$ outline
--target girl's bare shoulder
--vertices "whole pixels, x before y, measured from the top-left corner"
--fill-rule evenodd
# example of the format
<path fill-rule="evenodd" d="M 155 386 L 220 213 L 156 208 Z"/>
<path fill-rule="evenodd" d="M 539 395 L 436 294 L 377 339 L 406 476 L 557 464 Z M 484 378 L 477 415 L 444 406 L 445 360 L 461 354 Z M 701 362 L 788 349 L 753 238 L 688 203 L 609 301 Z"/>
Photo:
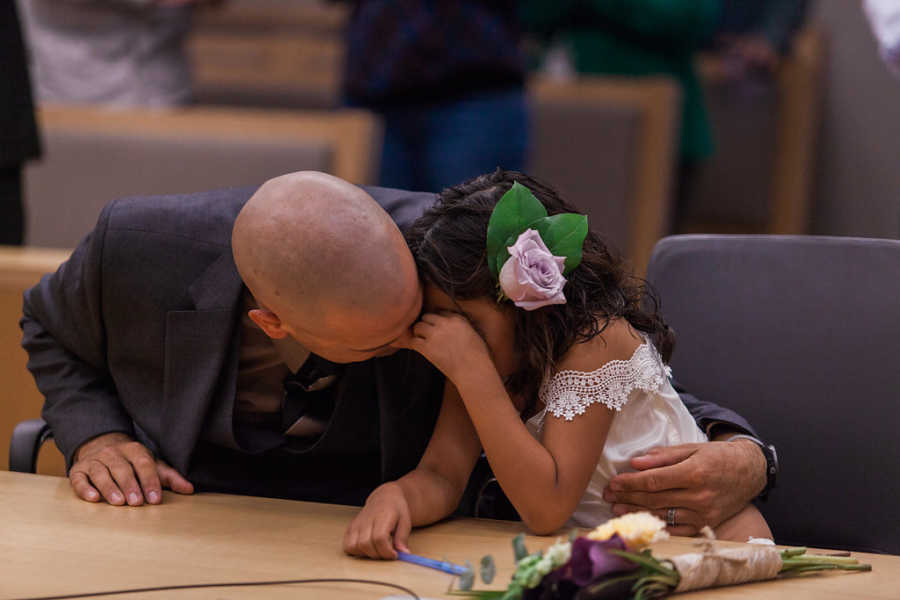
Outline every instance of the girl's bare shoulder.
<path fill-rule="evenodd" d="M 633 355 L 635 351 L 644 341 L 637 331 L 623 318 L 618 318 L 610 321 L 602 333 L 585 342 L 575 344 L 564 356 L 556 366 L 556 371 L 569 370 L 588 372 L 593 371 L 614 360 L 629 360 Z"/>

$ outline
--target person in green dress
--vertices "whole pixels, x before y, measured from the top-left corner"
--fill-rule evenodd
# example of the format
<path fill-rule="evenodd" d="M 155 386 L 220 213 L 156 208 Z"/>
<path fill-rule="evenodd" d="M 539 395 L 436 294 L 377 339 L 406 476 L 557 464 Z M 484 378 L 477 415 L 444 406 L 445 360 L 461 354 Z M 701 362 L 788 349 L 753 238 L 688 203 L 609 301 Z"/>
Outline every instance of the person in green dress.
<path fill-rule="evenodd" d="M 714 146 L 701 86 L 693 62 L 695 52 L 709 40 L 720 22 L 721 0 L 554 0 L 526 0 L 520 3 L 520 19 L 525 30 L 543 39 L 562 44 L 569 50 L 576 73 L 627 76 L 671 76 L 679 82 L 683 96 L 680 150 L 682 164 L 694 164 L 712 154 Z"/>

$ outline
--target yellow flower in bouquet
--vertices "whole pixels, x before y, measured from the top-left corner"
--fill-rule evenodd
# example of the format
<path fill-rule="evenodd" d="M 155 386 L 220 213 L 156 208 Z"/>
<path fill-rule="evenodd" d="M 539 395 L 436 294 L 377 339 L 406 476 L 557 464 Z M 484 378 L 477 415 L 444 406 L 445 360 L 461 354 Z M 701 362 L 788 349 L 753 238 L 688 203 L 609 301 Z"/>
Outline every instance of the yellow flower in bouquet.
<path fill-rule="evenodd" d="M 664 530 L 665 524 L 662 520 L 647 512 L 640 512 L 636 513 L 630 513 L 608 521 L 586 535 L 589 540 L 604 541 L 610 539 L 613 535 L 618 534 L 629 549 L 640 549 L 654 542 L 667 539 L 669 534 Z"/>

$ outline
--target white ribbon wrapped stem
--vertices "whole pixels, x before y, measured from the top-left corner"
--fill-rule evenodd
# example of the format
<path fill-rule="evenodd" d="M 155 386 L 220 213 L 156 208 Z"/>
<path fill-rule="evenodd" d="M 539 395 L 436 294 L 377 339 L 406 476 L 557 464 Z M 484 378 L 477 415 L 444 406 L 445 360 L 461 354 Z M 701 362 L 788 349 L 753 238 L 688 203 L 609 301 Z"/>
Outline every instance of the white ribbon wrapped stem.
<path fill-rule="evenodd" d="M 680 581 L 674 592 L 678 592 L 773 579 L 777 576 L 782 567 L 782 560 L 779 552 L 775 548 L 760 546 L 746 546 L 719 550 L 713 552 L 684 554 L 670 558 L 680 575 Z"/>

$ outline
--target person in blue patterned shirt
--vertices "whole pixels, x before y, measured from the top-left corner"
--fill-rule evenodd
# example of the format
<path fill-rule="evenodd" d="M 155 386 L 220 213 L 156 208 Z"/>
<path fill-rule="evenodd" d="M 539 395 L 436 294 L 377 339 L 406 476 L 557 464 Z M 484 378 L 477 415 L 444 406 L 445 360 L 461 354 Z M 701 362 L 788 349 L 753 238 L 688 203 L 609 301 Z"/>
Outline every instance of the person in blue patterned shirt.
<path fill-rule="evenodd" d="M 506 169 L 523 169 L 528 139 L 528 120 L 524 89 L 525 61 L 520 49 L 520 34 L 515 1 L 443 0 L 356 0 L 347 30 L 347 50 L 343 86 L 344 99 L 348 105 L 369 108 L 384 118 L 385 134 L 379 184 L 387 187 L 436 192 L 448 186 L 502 166 Z"/>

